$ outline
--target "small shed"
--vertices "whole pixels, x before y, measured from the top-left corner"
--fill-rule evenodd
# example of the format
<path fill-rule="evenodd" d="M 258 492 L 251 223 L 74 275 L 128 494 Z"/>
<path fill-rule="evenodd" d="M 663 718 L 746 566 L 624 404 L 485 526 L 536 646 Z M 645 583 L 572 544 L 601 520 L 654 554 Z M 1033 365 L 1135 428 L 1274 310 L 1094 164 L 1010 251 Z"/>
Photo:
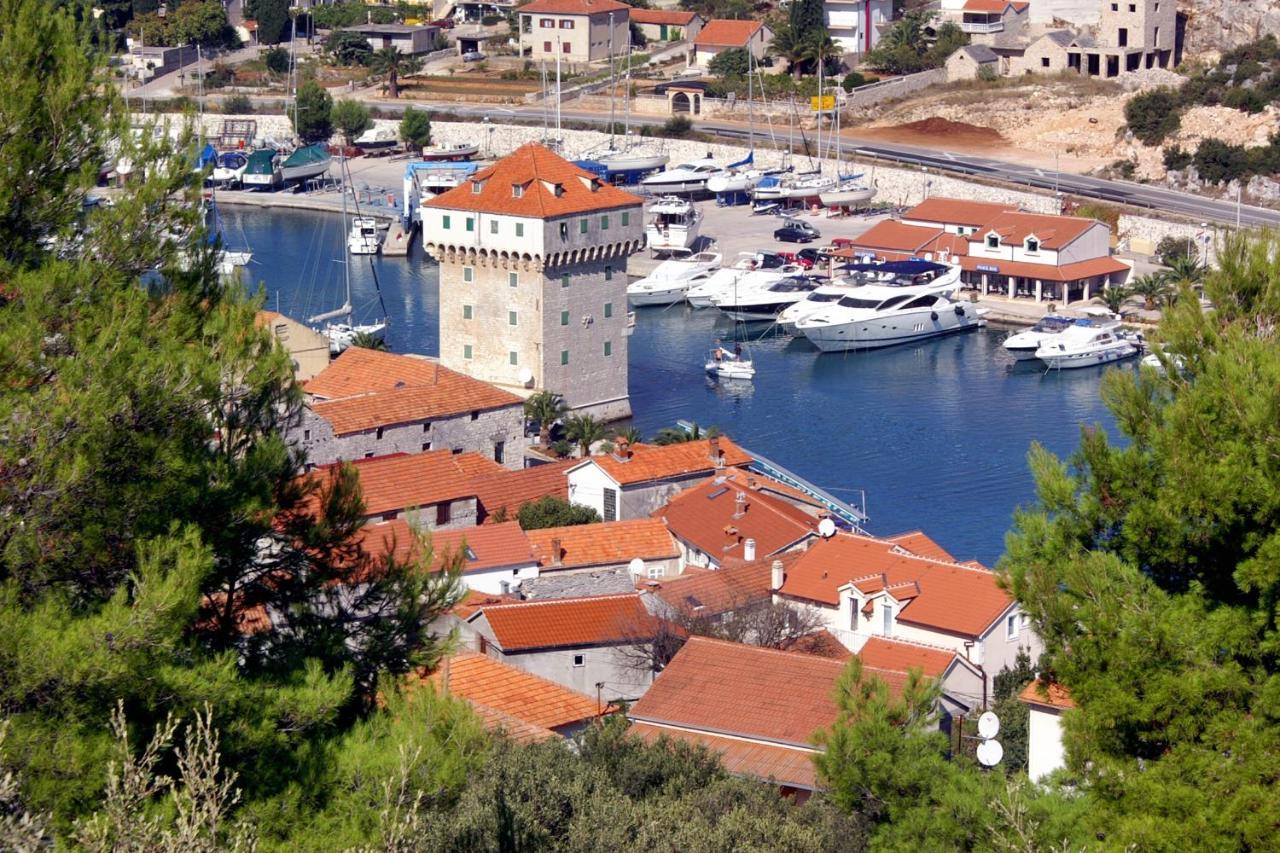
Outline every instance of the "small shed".
<path fill-rule="evenodd" d="M 971 44 L 958 49 L 946 60 L 945 67 L 948 82 L 977 79 L 983 68 L 988 67 L 998 74 L 999 68 L 999 57 L 989 46 L 978 44 Z"/>

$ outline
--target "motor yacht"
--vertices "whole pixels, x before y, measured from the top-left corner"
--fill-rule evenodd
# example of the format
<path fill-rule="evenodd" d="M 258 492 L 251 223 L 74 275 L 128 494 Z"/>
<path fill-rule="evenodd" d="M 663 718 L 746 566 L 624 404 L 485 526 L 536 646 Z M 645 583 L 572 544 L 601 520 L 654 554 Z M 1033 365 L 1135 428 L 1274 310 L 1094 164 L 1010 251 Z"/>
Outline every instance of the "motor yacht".
<path fill-rule="evenodd" d="M 807 293 L 803 299 L 788 306 L 778 316 L 776 322 L 781 329 L 790 334 L 796 334 L 795 326 L 799 320 L 812 315 L 850 293 L 853 286 L 840 280 L 824 284 Z"/>
<path fill-rule="evenodd" d="M 1055 314 L 1046 314 L 1030 328 L 1010 335 L 1001 343 L 1004 350 L 1016 360 L 1035 360 L 1037 350 L 1044 341 L 1060 333 L 1074 323 L 1073 318 Z"/>
<path fill-rule="evenodd" d="M 230 151 L 219 154 L 209 177 L 212 182 L 218 184 L 228 184 L 239 183 L 248 165 L 248 157 L 245 153 L 238 151 Z"/>
<path fill-rule="evenodd" d="M 372 127 L 355 138 L 352 144 L 357 148 L 363 151 L 383 150 L 397 146 L 399 142 L 399 137 L 397 131 L 394 127 Z"/>
<path fill-rule="evenodd" d="M 736 285 L 745 285 L 747 276 L 764 271 L 779 274 L 775 277 L 781 277 L 787 265 L 775 252 L 746 252 L 740 254 L 732 266 L 722 267 L 708 278 L 690 287 L 685 297 L 693 308 L 708 308 L 714 305 L 713 299 L 728 295 Z M 799 273 L 803 271 L 799 266 L 790 267 L 790 272 Z"/>
<path fill-rule="evenodd" d="M 464 161 L 469 160 L 479 152 L 479 143 L 457 143 L 437 146 L 423 149 L 421 155 L 424 161 Z"/>
<path fill-rule="evenodd" d="M 673 196 L 664 196 L 651 203 L 646 212 L 646 241 L 648 248 L 656 252 L 674 252 L 690 250 L 697 242 L 701 223 L 701 212 L 688 200 Z"/>
<path fill-rule="evenodd" d="M 954 298 L 959 287 L 960 267 L 924 261 L 902 261 L 878 265 L 881 276 L 873 282 L 854 288 L 826 307 L 795 321 L 795 330 L 824 352 L 880 348 L 985 326 L 985 311 Z"/>
<path fill-rule="evenodd" d="M 1138 345 L 1122 333 L 1116 325 L 1100 327 L 1086 319 L 1077 321 L 1068 328 L 1044 341 L 1036 351 L 1035 357 L 1051 369 L 1070 369 L 1099 366 L 1136 356 L 1139 352 Z"/>
<path fill-rule="evenodd" d="M 701 252 L 690 256 L 671 258 L 661 263 L 646 277 L 629 285 L 627 289 L 628 302 L 634 306 L 665 305 L 683 301 L 690 287 L 706 280 L 720 268 L 721 256 L 718 252 Z"/>
<path fill-rule="evenodd" d="M 775 320 L 783 310 L 804 300 L 826 282 L 825 278 L 809 275 L 786 275 L 770 282 L 764 277 L 754 276 L 746 286 L 740 285 L 727 295 L 714 300 L 714 306 L 734 320 L 746 322 Z"/>
<path fill-rule="evenodd" d="M 348 239 L 348 249 L 351 254 L 362 255 L 372 255 L 379 253 L 382 243 L 383 237 L 378 220 L 370 217 L 357 217 L 352 219 Z"/>
<path fill-rule="evenodd" d="M 727 173 L 725 169 L 710 158 L 706 158 L 677 165 L 658 174 L 649 176 L 641 180 L 640 187 L 649 193 L 687 193 L 707 191 L 710 178 Z"/>

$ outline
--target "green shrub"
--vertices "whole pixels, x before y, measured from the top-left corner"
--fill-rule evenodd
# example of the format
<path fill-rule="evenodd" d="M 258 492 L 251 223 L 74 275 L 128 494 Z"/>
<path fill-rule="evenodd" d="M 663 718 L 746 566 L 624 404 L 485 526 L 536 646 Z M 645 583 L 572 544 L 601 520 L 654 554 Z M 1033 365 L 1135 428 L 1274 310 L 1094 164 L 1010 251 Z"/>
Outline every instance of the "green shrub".
<path fill-rule="evenodd" d="M 1236 87 L 1227 91 L 1222 101 L 1223 105 L 1235 109 L 1251 114 L 1261 113 L 1268 103 L 1268 99 L 1260 92 L 1254 89 L 1240 87 Z"/>
<path fill-rule="evenodd" d="M 868 80 L 860 73 L 855 71 L 851 71 L 842 79 L 840 86 L 847 92 L 866 84 Z"/>
<path fill-rule="evenodd" d="M 484 15 L 481 20 L 481 24 L 485 26 L 493 26 L 505 21 L 505 16 L 496 14 L 492 14 L 490 15 Z"/>
<path fill-rule="evenodd" d="M 709 62 L 708 69 L 713 75 L 720 77 L 743 78 L 749 73 L 750 61 L 749 56 L 746 50 L 742 48 L 734 48 L 719 53 Z"/>
<path fill-rule="evenodd" d="M 662 127 L 662 135 L 674 138 L 681 138 L 686 136 L 692 131 L 692 121 L 689 117 L 682 115 L 674 115 L 665 121 Z"/>
<path fill-rule="evenodd" d="M 1137 94 L 1126 103 L 1124 113 L 1127 125 L 1134 136 L 1147 145 L 1158 145 L 1167 137 L 1177 131 L 1180 126 L 1179 100 L 1173 90 L 1163 88 Z"/>
<path fill-rule="evenodd" d="M 1248 157 L 1243 146 L 1232 145 L 1214 138 L 1206 138 L 1200 143 L 1193 158 L 1193 162 L 1202 179 L 1210 183 L 1223 183 L 1247 176 Z"/>
<path fill-rule="evenodd" d="M 985 63 L 978 68 L 977 75 L 977 79 L 984 82 L 993 82 L 997 80 L 999 75 L 994 63 Z"/>
<path fill-rule="evenodd" d="M 368 64 L 373 54 L 373 49 L 370 43 L 364 36 L 357 32 L 349 30 L 338 30 L 330 35 L 325 43 L 325 49 L 332 57 L 335 63 L 348 66 Z"/>
<path fill-rule="evenodd" d="M 1160 240 L 1155 251 L 1156 256 L 1164 266 L 1172 266 L 1177 262 L 1185 258 L 1198 259 L 1198 255 L 1195 246 L 1188 239 L 1171 235 L 1167 235 Z"/>
<path fill-rule="evenodd" d="M 1192 154 L 1186 151 L 1179 146 L 1175 145 L 1164 148 L 1162 156 L 1164 165 L 1167 170 L 1182 170 L 1187 168 L 1192 162 Z"/>
<path fill-rule="evenodd" d="M 263 51 L 262 58 L 268 71 L 281 74 L 287 73 L 289 69 L 290 59 L 290 55 L 288 50 L 283 47 L 275 46 Z"/>
<path fill-rule="evenodd" d="M 223 99 L 222 104 L 222 111 L 224 114 L 237 115 L 241 115 L 252 114 L 255 110 L 252 102 L 248 96 L 241 94 L 235 94 Z"/>

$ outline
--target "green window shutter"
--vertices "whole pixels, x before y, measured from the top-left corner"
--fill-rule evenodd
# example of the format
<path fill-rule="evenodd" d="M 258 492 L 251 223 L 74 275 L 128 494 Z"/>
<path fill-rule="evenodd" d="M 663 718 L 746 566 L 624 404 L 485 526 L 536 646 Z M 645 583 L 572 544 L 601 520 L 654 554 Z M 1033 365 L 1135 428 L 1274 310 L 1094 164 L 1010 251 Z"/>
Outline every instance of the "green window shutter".
<path fill-rule="evenodd" d="M 465 221 L 465 230 L 468 232 L 474 232 L 475 221 L 473 217 L 468 217 Z"/>
<path fill-rule="evenodd" d="M 569 350 L 565 350 L 561 352 L 561 365 L 569 365 Z"/>
<path fill-rule="evenodd" d="M 604 345 L 604 357 L 610 357 L 612 353 L 612 343 L 609 341 L 605 341 L 603 347 Z"/>
<path fill-rule="evenodd" d="M 580 220 L 580 234 L 588 234 L 588 222 L 585 218 Z"/>
<path fill-rule="evenodd" d="M 570 281 L 570 277 L 568 273 L 563 273 L 561 276 L 561 288 L 568 288 Z"/>
<path fill-rule="evenodd" d="M 606 266 L 604 270 L 604 275 L 605 281 L 612 281 L 613 277 L 613 266 Z"/>
<path fill-rule="evenodd" d="M 509 351 L 509 365 L 518 365 L 518 355 L 516 351 Z"/>
<path fill-rule="evenodd" d="M 451 217 L 448 215 L 443 215 L 442 220 L 442 227 L 447 230 L 451 228 Z"/>
<path fill-rule="evenodd" d="M 490 234 L 498 234 L 499 228 L 499 224 L 496 219 L 490 221 Z"/>
<path fill-rule="evenodd" d="M 621 226 L 626 227 L 629 225 L 630 215 L 628 211 L 623 211 L 621 214 Z"/>
<path fill-rule="evenodd" d="M 603 316 L 607 319 L 612 317 L 613 313 L 612 307 L 612 303 L 610 301 L 609 303 L 605 303 L 604 308 Z"/>
<path fill-rule="evenodd" d="M 601 230 L 608 230 L 609 226 L 609 217 L 606 215 L 601 217 Z"/>
<path fill-rule="evenodd" d="M 464 282 L 472 282 L 474 278 L 474 269 L 470 267 L 463 267 L 463 278 Z"/>
<path fill-rule="evenodd" d="M 518 274 L 515 272 L 509 272 L 509 286 L 514 288 L 518 286 Z"/>
<path fill-rule="evenodd" d="M 468 344 L 464 346 L 464 359 L 470 360 L 473 356 L 473 352 L 472 345 Z"/>
<path fill-rule="evenodd" d="M 473 307 L 470 305 L 463 305 L 463 318 L 468 320 L 473 318 Z"/>
<path fill-rule="evenodd" d="M 517 311 L 509 311 L 509 325 L 514 326 L 518 325 L 517 318 Z"/>
<path fill-rule="evenodd" d="M 569 325 L 570 312 L 566 310 L 561 312 L 560 319 L 560 325 L 565 326 Z"/>
<path fill-rule="evenodd" d="M 524 223 L 516 223 L 515 228 L 515 233 L 517 237 L 524 237 Z"/>

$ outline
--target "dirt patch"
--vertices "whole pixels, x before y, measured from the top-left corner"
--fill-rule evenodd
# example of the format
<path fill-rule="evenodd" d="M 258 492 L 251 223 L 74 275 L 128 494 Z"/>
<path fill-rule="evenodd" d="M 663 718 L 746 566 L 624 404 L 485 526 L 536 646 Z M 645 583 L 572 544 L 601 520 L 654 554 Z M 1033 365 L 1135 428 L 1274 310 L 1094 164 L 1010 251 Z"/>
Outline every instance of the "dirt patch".
<path fill-rule="evenodd" d="M 898 143 L 942 147 L 955 150 L 986 150 L 1008 146 L 1008 142 L 998 131 L 990 127 L 975 125 L 936 116 L 902 124 L 872 128 L 859 128 L 850 134 L 858 137 Z"/>

